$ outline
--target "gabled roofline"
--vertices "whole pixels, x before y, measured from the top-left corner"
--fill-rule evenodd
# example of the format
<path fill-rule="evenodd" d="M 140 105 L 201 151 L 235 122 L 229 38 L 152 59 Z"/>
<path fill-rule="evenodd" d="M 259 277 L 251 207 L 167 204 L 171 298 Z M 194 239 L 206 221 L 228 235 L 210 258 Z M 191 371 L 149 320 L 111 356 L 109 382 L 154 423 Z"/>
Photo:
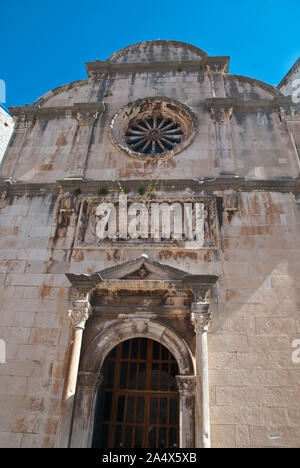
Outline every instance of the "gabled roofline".
<path fill-rule="evenodd" d="M 132 50 L 135 50 L 146 45 L 166 45 L 170 47 L 176 47 L 185 48 L 190 50 L 195 53 L 201 57 L 208 56 L 206 52 L 198 47 L 192 44 L 184 42 L 171 40 L 157 40 L 144 41 L 130 45 L 117 51 L 110 56 L 106 61 L 111 62 L 118 59 Z"/>

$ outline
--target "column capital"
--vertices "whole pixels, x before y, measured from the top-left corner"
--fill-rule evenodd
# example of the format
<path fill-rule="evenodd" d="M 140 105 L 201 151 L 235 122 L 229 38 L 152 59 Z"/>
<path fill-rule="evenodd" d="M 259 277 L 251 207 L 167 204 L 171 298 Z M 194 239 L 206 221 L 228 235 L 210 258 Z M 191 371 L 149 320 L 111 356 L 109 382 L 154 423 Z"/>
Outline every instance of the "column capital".
<path fill-rule="evenodd" d="M 17 130 L 27 130 L 32 128 L 34 124 L 35 120 L 34 115 L 32 114 L 27 114 L 23 113 L 13 118 L 15 124 L 14 129 Z"/>
<path fill-rule="evenodd" d="M 184 285 L 186 289 L 192 290 L 194 294 L 194 302 L 206 302 L 210 292 L 217 282 L 219 277 L 215 275 L 205 275 L 189 274 L 185 274 L 182 280 Z"/>
<path fill-rule="evenodd" d="M 73 328 L 78 329 L 82 329 L 82 331 L 85 327 L 85 324 L 88 319 L 92 313 L 92 309 L 90 304 L 88 300 L 78 300 L 76 301 L 72 301 L 72 308 L 69 312 L 69 316 L 71 319 Z"/>
<path fill-rule="evenodd" d="M 98 112 L 78 112 L 76 117 L 78 122 L 79 126 L 92 126 L 97 119 L 98 117 Z"/>
<path fill-rule="evenodd" d="M 195 392 L 196 378 L 195 376 L 187 375 L 178 375 L 177 377 L 176 375 L 176 380 L 179 393 L 187 396 L 192 394 Z"/>
<path fill-rule="evenodd" d="M 79 372 L 77 382 L 79 386 L 83 387 L 87 387 L 96 388 L 100 387 L 103 381 L 104 377 L 102 374 L 95 373 L 91 372 Z"/>
<path fill-rule="evenodd" d="M 223 107 L 211 107 L 211 117 L 213 121 L 221 123 L 229 123 L 232 117 L 234 110 L 232 106 L 225 106 Z"/>
<path fill-rule="evenodd" d="M 191 314 L 191 318 L 194 328 L 196 334 L 200 332 L 204 332 L 208 330 L 208 327 L 211 319 L 211 315 L 209 309 L 209 303 L 205 302 L 193 302 L 192 305 L 191 309 L 192 313 Z"/>

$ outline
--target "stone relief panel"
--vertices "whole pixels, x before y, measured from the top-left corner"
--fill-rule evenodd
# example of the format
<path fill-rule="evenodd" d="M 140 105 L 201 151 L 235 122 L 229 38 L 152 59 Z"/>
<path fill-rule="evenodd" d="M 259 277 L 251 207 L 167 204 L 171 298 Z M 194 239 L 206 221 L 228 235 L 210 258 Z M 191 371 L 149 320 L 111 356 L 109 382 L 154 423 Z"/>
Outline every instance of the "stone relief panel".
<path fill-rule="evenodd" d="M 128 197 L 124 194 L 117 197 L 87 197 L 82 200 L 78 221 L 74 248 L 106 248 L 112 245 L 118 247 L 139 247 L 143 246 L 160 248 L 164 247 L 206 249 L 218 249 L 218 227 L 216 207 L 216 201 L 214 197 L 156 197 L 152 199 L 143 199 L 143 197 Z"/>

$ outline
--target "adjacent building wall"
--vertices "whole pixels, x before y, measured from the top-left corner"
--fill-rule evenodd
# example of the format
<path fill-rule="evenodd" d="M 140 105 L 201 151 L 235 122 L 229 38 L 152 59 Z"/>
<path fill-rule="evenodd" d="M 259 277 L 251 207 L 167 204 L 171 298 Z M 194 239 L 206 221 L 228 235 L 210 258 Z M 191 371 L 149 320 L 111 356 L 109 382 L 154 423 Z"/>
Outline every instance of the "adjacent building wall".
<path fill-rule="evenodd" d="M 0 104 L 0 163 L 2 159 L 8 145 L 11 136 L 13 131 L 14 125 L 12 117 L 3 109 Z"/>

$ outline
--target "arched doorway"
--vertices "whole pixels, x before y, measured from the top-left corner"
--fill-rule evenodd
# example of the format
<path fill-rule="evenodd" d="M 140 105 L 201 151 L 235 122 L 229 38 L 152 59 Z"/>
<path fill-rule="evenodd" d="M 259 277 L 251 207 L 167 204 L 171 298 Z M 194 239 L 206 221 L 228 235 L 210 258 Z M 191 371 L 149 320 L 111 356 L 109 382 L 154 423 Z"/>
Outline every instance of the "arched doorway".
<path fill-rule="evenodd" d="M 86 448 L 92 446 L 95 420 L 95 408 L 99 385 L 103 388 L 103 378 L 102 373 L 106 359 L 112 350 L 125 340 L 139 338 L 146 338 L 159 342 L 170 351 L 175 358 L 179 368 L 179 374 L 176 379 L 178 385 L 180 401 L 180 448 L 195 448 L 195 369 L 191 351 L 185 340 L 172 328 L 156 320 L 141 318 L 119 320 L 99 332 L 83 351 L 78 375 L 77 386 L 72 419 L 72 426 L 70 431 L 69 448 Z"/>
<path fill-rule="evenodd" d="M 166 448 L 179 447 L 179 394 L 176 382 L 176 377 L 179 373 L 177 362 L 169 350 L 160 343 L 151 339 L 143 338 L 135 338 L 122 342 L 111 351 L 104 362 L 102 372 L 104 376 L 104 382 L 98 392 L 95 416 L 92 448 Z"/>

